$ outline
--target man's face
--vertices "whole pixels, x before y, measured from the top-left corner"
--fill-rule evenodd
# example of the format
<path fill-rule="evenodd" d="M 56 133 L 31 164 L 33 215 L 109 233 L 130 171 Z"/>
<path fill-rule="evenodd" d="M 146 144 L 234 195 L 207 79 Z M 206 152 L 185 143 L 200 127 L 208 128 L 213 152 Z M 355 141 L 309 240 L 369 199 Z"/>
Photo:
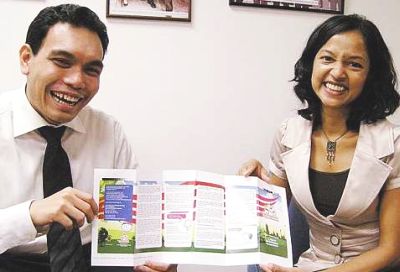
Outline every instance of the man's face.
<path fill-rule="evenodd" d="M 47 121 L 52 124 L 59 124 L 71 121 L 80 111 L 94 96 L 97 92 L 99 88 L 100 75 L 103 67 L 102 61 L 103 57 L 103 51 L 100 39 L 96 33 L 82 27 L 75 27 L 66 23 L 58 23 L 50 28 L 38 52 L 34 55 L 29 45 L 23 45 L 20 51 L 20 62 L 21 70 L 27 77 L 26 95 L 33 108 Z"/>

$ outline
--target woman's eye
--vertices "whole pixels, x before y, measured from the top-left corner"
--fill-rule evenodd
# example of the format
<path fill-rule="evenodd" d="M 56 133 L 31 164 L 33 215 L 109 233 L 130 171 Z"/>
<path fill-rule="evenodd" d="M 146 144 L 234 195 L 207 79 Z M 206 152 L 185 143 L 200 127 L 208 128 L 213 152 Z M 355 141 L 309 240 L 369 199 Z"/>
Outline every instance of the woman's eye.
<path fill-rule="evenodd" d="M 321 60 L 325 62 L 329 62 L 333 60 L 333 58 L 329 56 L 321 56 Z"/>
<path fill-rule="evenodd" d="M 349 63 L 351 67 L 361 69 L 359 68 L 363 68 L 362 64 L 361 64 L 357 62 L 351 62 Z"/>

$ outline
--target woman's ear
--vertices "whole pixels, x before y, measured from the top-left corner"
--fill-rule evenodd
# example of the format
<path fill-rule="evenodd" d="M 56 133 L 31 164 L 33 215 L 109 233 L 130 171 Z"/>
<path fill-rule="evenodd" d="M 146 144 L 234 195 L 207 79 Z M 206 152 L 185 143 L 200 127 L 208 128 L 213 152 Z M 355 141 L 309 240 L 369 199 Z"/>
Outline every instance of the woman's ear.
<path fill-rule="evenodd" d="M 21 72 L 25 75 L 28 75 L 29 71 L 29 64 L 33 57 L 33 53 L 31 48 L 29 44 L 23 44 L 19 51 L 20 65 Z"/>

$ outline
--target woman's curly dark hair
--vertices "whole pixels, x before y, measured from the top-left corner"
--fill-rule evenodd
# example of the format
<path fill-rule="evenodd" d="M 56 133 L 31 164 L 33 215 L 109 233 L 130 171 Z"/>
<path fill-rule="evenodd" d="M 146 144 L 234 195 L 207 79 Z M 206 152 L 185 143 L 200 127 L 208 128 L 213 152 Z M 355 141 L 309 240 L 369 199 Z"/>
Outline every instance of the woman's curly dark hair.
<path fill-rule="evenodd" d="M 321 123 L 321 102 L 312 89 L 311 80 L 314 59 L 317 53 L 324 44 L 333 36 L 337 34 L 349 31 L 359 31 L 363 36 L 370 62 L 369 72 L 362 92 L 358 98 L 351 103 L 347 124 L 348 129 L 358 131 L 361 122 L 372 123 L 385 118 L 396 110 L 399 106 L 400 96 L 396 90 L 397 84 L 397 77 L 392 58 L 388 48 L 383 39 L 377 27 L 370 21 L 359 15 L 354 14 L 352 15 L 340 15 L 331 17 L 316 28 L 311 35 L 300 58 L 295 64 L 294 91 L 302 103 L 308 107 L 298 110 L 298 114 L 314 123 L 314 128 L 320 127 Z"/>

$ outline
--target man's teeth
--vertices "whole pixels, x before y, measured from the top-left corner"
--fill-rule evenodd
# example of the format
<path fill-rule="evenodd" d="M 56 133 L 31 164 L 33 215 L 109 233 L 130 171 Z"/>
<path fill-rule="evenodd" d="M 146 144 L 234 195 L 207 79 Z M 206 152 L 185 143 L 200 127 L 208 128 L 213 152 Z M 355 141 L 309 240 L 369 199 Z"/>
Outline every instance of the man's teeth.
<path fill-rule="evenodd" d="M 60 93 L 52 92 L 52 95 L 58 103 L 71 105 L 75 105 L 78 101 L 79 103 L 80 98 L 71 96 L 64 94 Z"/>
<path fill-rule="evenodd" d="M 326 87 L 334 91 L 343 92 L 345 89 L 345 87 L 340 85 L 336 85 L 331 83 L 326 83 L 326 85 L 325 83 Z"/>

